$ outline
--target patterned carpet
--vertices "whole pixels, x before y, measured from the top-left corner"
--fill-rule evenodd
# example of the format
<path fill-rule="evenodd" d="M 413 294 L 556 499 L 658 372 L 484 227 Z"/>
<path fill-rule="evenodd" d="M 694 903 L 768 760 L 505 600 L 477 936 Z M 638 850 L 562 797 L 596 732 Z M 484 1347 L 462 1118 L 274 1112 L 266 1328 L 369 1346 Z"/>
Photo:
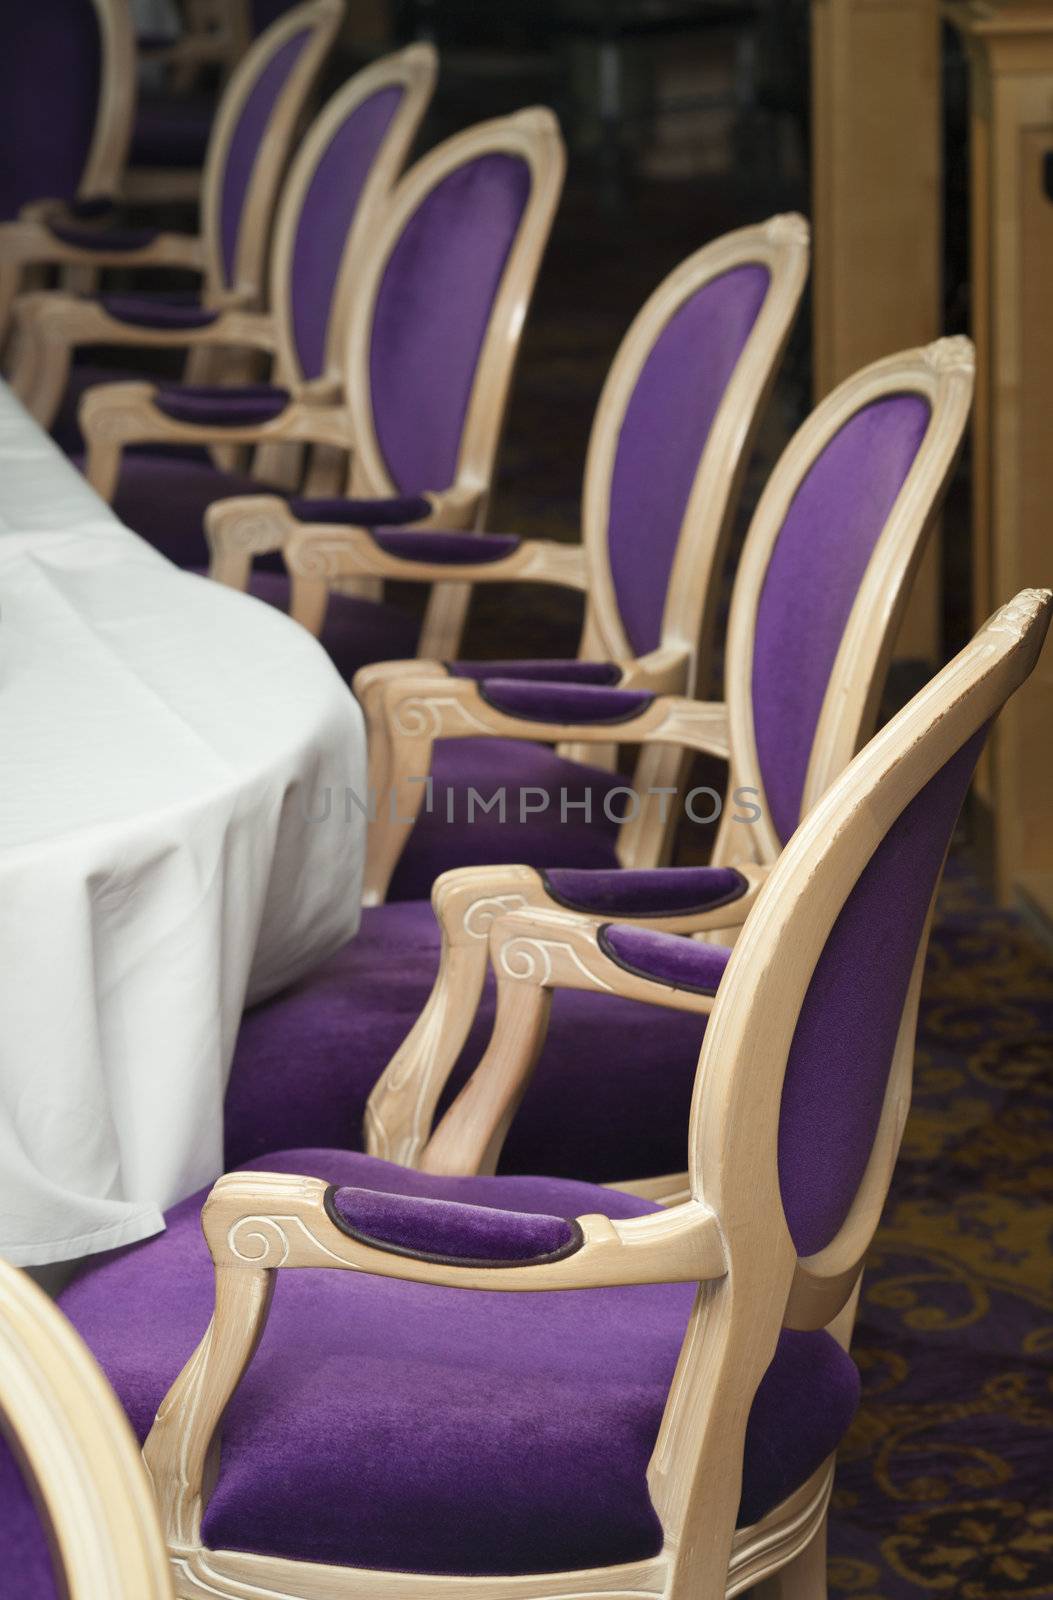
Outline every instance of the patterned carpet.
<path fill-rule="evenodd" d="M 872 1250 L 853 1347 L 865 1380 L 863 1406 L 841 1455 L 832 1508 L 830 1593 L 856 1600 L 921 1600 L 924 1595 L 980 1600 L 995 1596 L 1031 1600 L 1053 1595 L 1053 1118 L 1053 958 L 1021 916 L 995 907 L 972 871 L 967 850 L 958 846 L 945 878 L 924 987 L 913 1106 L 888 1206 Z"/>

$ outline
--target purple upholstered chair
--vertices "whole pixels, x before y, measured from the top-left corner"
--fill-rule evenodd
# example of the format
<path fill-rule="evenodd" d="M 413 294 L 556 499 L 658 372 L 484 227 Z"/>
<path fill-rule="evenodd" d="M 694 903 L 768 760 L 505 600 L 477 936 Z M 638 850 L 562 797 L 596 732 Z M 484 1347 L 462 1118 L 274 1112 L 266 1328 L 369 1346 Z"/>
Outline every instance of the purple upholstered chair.
<path fill-rule="evenodd" d="M 128 522 L 184 566 L 200 561 L 202 502 L 215 499 L 212 516 L 231 506 L 212 569 L 215 578 L 246 586 L 255 554 L 280 562 L 279 551 L 297 516 L 458 528 L 461 542 L 484 522 L 514 359 L 562 183 L 565 155 L 553 114 L 537 108 L 476 126 L 439 146 L 403 176 L 368 235 L 356 263 L 342 369 L 347 384 L 243 391 L 116 385 L 90 392 L 82 406 L 90 479 Z M 321 473 L 312 468 L 298 495 L 257 494 L 228 501 L 233 483 L 198 470 L 193 499 L 173 486 L 191 479 L 156 452 L 122 455 L 125 445 L 214 445 L 220 442 L 266 446 L 317 444 Z M 355 664 L 412 653 L 417 627 L 407 612 L 364 595 L 346 596 L 338 619 Z M 309 249 L 290 264 L 295 324 L 310 322 L 317 299 L 307 278 L 301 302 L 296 274 L 309 263 Z M 290 591 L 283 571 L 252 573 L 252 591 L 267 602 L 287 606 Z"/>
<path fill-rule="evenodd" d="M 237 1042 L 226 1102 L 226 1151 L 232 1164 L 256 1156 L 281 1138 L 342 1144 L 415 1165 L 435 1116 L 461 1087 L 485 1047 L 493 1021 L 494 989 L 486 980 L 486 932 L 494 917 L 510 907 L 571 908 L 593 923 L 612 917 L 713 939 L 741 922 L 784 844 L 871 730 L 897 624 L 968 417 L 974 372 L 969 342 L 954 339 L 876 363 L 842 385 L 808 419 L 777 463 L 752 520 L 736 576 L 725 659 L 726 705 L 658 695 L 624 724 L 627 737 L 731 756 L 723 816 L 710 868 L 620 868 L 637 854 L 646 813 L 625 824 L 603 866 L 584 828 L 542 829 L 537 867 L 477 865 L 444 873 L 431 896 L 365 908 L 359 934 L 310 977 L 246 1012 Z M 617 1181 L 681 1182 L 679 1132 L 689 1104 L 698 1039 L 694 1020 L 670 1016 L 661 1027 L 647 1009 L 600 993 L 557 995 L 545 1047 L 503 1152 L 503 1169 Z M 493 814 L 472 824 L 494 861 L 530 861 L 536 832 L 524 824 L 505 845 Z M 447 696 L 464 693 L 475 716 L 475 682 L 420 680 L 419 693 L 445 716 Z M 493 742 L 505 749 L 505 783 L 528 782 L 536 747 Z M 611 691 L 529 685 L 549 697 L 549 713 L 574 697 Z M 405 699 L 396 709 L 408 726 L 429 730 L 433 713 Z M 609 738 L 610 723 L 571 726 L 568 737 Z M 720 797 L 708 792 L 691 801 L 694 814 L 708 816 Z M 612 1087 L 597 1105 L 592 1090 L 600 1077 Z M 340 827 L 342 807 L 334 802 L 326 826 Z M 428 771 L 426 752 L 409 774 Z M 502 713 L 505 738 L 518 725 Z M 499 697 L 522 685 L 504 682 Z"/>
<path fill-rule="evenodd" d="M 502 980 L 501 1036 L 432 1147 L 448 1171 L 415 1172 L 336 1149 L 285 1149 L 233 1174 L 169 1212 L 166 1232 L 90 1268 L 62 1295 L 61 1306 L 95 1353 L 142 1439 L 177 1571 L 215 1593 L 392 1593 L 426 1600 L 441 1575 L 460 1593 L 482 1578 L 490 1600 L 526 1594 L 681 1594 L 716 1600 L 784 1570 L 781 1596 L 822 1596 L 825 1584 L 825 1515 L 835 1452 L 856 1407 L 860 1380 L 847 1350 L 855 1290 L 893 1169 L 910 1095 L 914 1031 L 930 909 L 951 831 L 988 724 L 1034 666 L 1049 620 L 1050 594 L 1024 592 L 864 750 L 818 804 L 775 866 L 712 999 L 712 950 L 630 927 L 587 928 L 567 913 L 528 909 L 496 922 L 490 944 Z M 522 1088 L 549 991 L 567 986 L 631 997 L 708 1021 L 686 1136 L 689 1193 L 674 1207 L 572 1180 L 449 1173 L 473 1148 L 498 1145 Z M 599 1073 L 592 1088 L 597 1109 L 608 1086 Z"/>
<path fill-rule="evenodd" d="M 719 238 L 683 262 L 650 297 L 623 340 L 601 394 L 587 454 L 580 547 L 492 534 L 481 545 L 434 520 L 439 532 L 369 527 L 352 504 L 297 508 L 286 518 L 284 552 L 292 577 L 292 613 L 319 635 L 348 681 L 364 657 L 355 637 L 353 603 L 338 591 L 343 585 L 414 581 L 435 585 L 415 654 L 438 658 L 455 653 L 469 584 L 520 581 L 558 584 L 587 591 L 587 612 L 578 661 L 504 663 L 506 674 L 691 693 L 707 649 L 713 599 L 755 427 L 785 344 L 807 273 L 808 225 L 798 216 L 782 216 Z M 210 511 L 208 523 L 220 574 L 228 540 L 232 571 L 243 547 L 241 507 L 228 501 Z M 395 406 L 378 417 L 382 449 L 406 454 L 410 437 Z M 439 660 L 423 661 L 414 670 L 442 672 Z M 465 662 L 453 670 L 469 677 L 481 669 Z"/>
<path fill-rule="evenodd" d="M 6 154 L 0 169 L 0 222 L 12 221 L 30 205 L 50 204 L 56 212 L 81 204 L 88 210 L 118 193 L 129 141 L 134 102 L 134 35 L 127 0 L 50 0 L 49 5 L 20 5 L 6 8 L 0 65 L 0 146 Z"/>
<path fill-rule="evenodd" d="M 3 1590 L 13 1600 L 174 1600 L 167 1553 L 150 1484 L 127 1419 L 89 1351 L 50 1299 L 22 1272 L 0 1260 L 0 1560 Z M 22 1466 L 18 1467 L 4 1436 L 15 1441 Z"/>
<path fill-rule="evenodd" d="M 344 0 L 307 0 L 264 34 L 246 55 L 223 96 L 210 142 L 202 196 L 200 237 L 93 223 L 83 218 L 22 220 L 0 228 L 0 279 L 13 292 L 23 267 L 34 264 L 87 268 L 183 269 L 202 275 L 202 293 L 197 297 L 112 294 L 98 303 L 49 293 L 26 295 L 17 304 L 23 343 L 12 376 L 15 389 L 42 423 L 51 427 L 66 395 L 57 435 L 68 449 L 80 443 L 75 424 L 76 400 L 88 385 L 120 376 L 111 370 L 82 366 L 69 375 L 72 350 L 79 344 L 134 344 L 147 347 L 179 344 L 170 335 L 210 324 L 226 309 L 259 309 L 275 199 L 301 112 L 342 19 Z M 192 375 L 202 381 L 216 369 L 216 352 L 203 347 L 192 354 Z M 230 348 L 225 367 L 238 356 Z"/>

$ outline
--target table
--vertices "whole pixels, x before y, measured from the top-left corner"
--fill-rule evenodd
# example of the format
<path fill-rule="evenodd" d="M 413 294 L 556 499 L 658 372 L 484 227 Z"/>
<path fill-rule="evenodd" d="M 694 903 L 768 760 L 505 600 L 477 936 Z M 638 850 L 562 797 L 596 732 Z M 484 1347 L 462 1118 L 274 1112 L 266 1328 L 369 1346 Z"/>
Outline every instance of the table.
<path fill-rule="evenodd" d="M 250 598 L 178 570 L 122 525 L 0 382 L 0 1254 L 18 1265 L 46 1264 L 103 1250 L 161 1230 L 161 1210 L 221 1172 L 223 1093 L 242 1007 L 305 973 L 357 929 L 365 817 L 345 796 L 366 792 L 362 713 L 315 640 L 284 615 Z"/>

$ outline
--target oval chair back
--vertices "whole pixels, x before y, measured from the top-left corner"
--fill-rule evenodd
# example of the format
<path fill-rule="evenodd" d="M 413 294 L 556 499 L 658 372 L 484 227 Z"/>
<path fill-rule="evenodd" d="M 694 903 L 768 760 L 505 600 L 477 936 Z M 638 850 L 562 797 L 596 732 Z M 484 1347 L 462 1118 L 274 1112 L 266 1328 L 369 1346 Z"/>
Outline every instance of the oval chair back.
<path fill-rule="evenodd" d="M 448 508 L 463 506 L 460 527 L 485 528 L 496 456 L 524 321 L 562 187 L 566 159 L 557 121 L 548 109 L 533 108 L 477 125 L 442 143 L 408 171 L 394 191 L 359 277 L 348 326 L 347 389 L 354 454 L 348 493 L 359 498 L 441 493 Z M 432 592 L 421 640 L 438 631 L 456 638 L 467 606 L 468 586 L 449 584 Z"/>
<path fill-rule="evenodd" d="M 954 338 L 877 361 L 845 381 L 812 412 L 785 449 L 762 492 L 744 544 L 732 593 L 724 673 L 731 757 L 727 793 L 748 790 L 762 816 L 750 824 L 737 823 L 738 805 L 725 805 L 713 853 L 713 863 L 776 860 L 785 841 L 873 729 L 889 659 L 911 583 L 960 449 L 972 399 L 975 360 L 969 340 Z M 639 822 L 626 823 L 621 851 L 624 864 L 633 864 Z"/>
<path fill-rule="evenodd" d="M 221 100 L 208 145 L 202 183 L 201 230 L 206 255 L 205 298 L 209 304 L 255 306 L 261 303 L 276 195 L 285 173 L 289 150 L 308 97 L 345 13 L 343 0 L 310 0 L 282 16 L 256 40 L 228 83 Z"/>
<path fill-rule="evenodd" d="M 687 1334 L 650 1470 L 649 1485 L 670 1547 L 684 1552 L 677 1593 L 724 1594 L 704 1572 L 705 1541 L 688 1539 L 690 1528 L 734 1528 L 746 1417 L 782 1329 L 835 1329 L 846 1343 L 847 1316 L 886 1196 L 910 1101 L 915 1025 L 932 905 L 952 831 L 990 722 L 1033 669 L 1049 624 L 1052 597 L 1048 591 L 1025 591 L 991 618 L 969 645 L 875 736 L 828 790 L 787 844 L 746 923 L 717 991 L 700 1054 L 689 1136 L 690 1202 L 716 1213 L 725 1243 L 727 1276 L 701 1294 Z M 824 1516 L 831 1462 L 802 1495 L 796 1537 L 805 1545 Z M 692 1560 L 700 1587 L 690 1587 Z"/>
<path fill-rule="evenodd" d="M 0 1438 L 0 1464 L 6 1489 L 13 1495 L 32 1491 L 39 1509 L 39 1547 L 18 1551 L 18 1570 L 5 1569 L 5 1591 L 32 1600 L 175 1600 L 169 1564 L 152 1488 L 128 1420 L 90 1352 L 56 1306 L 23 1272 L 0 1260 L 0 1425 L 24 1471 L 24 1481 L 14 1482 L 17 1469 Z"/>
<path fill-rule="evenodd" d="M 0 146 L 18 157 L 5 161 L 0 189 L 0 221 L 14 219 L 25 204 L 45 200 L 67 201 L 117 195 L 128 151 L 135 105 L 135 38 L 129 0 L 53 0 L 47 7 L 29 4 L 10 7 L 5 18 L 3 49 L 0 53 Z"/>

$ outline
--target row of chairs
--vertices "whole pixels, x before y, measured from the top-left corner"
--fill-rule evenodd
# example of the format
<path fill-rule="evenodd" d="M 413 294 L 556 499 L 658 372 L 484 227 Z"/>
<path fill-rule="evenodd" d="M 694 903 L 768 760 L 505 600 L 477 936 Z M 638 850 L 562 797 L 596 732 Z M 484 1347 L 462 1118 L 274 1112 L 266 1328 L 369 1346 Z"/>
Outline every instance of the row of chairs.
<path fill-rule="evenodd" d="M 807 274 L 807 227 L 785 217 L 707 245 L 668 278 L 632 323 L 601 396 L 586 463 L 580 547 L 482 533 L 515 348 L 563 176 L 558 130 L 544 111 L 485 125 L 433 151 L 396 181 L 434 80 L 434 56 L 419 49 L 362 73 L 321 114 L 290 167 L 273 232 L 270 301 L 236 302 L 243 235 L 265 233 L 248 201 L 272 134 L 297 120 L 256 103 L 255 145 L 215 144 L 212 203 L 195 260 L 218 262 L 205 299 L 190 307 L 15 293 L 17 383 L 44 421 L 56 416 L 82 343 L 192 349 L 191 384 L 82 384 L 88 472 L 138 530 L 188 568 L 201 564 L 205 523 L 216 577 L 293 608 L 353 681 L 367 721 L 374 806 L 360 935 L 319 970 L 245 1014 L 225 1105 L 228 1176 L 205 1195 L 174 1208 L 165 1234 L 89 1267 L 61 1301 L 113 1384 L 145 1449 L 179 1594 L 391 1595 L 730 1594 L 762 1582 L 769 1600 L 821 1595 L 831 1462 L 859 1392 L 848 1346 L 860 1272 L 902 1134 L 928 919 L 950 833 L 987 725 L 1034 664 L 1049 618 L 1049 596 L 1022 594 L 866 748 L 898 619 L 969 415 L 973 352 L 961 339 L 888 358 L 846 382 L 807 419 L 769 476 L 736 568 L 721 701 L 705 700 L 708 630 L 742 473 Z M 575 661 L 463 662 L 457 654 L 470 586 L 509 580 L 570 585 L 587 596 L 585 632 Z M 667 867 L 686 752 L 728 760 L 728 791 L 710 867 Z M 313 0 L 262 36 L 227 91 L 243 107 L 328 25 L 329 0 Z M 57 244 L 54 219 L 12 224 L 20 263 L 149 265 L 158 242 Z M 430 586 L 422 630 L 410 638 L 377 586 L 401 579 Z M 276 358 L 270 384 L 232 387 L 230 349 Z M 10 1489 L 14 1547 L 32 1549 L 27 1502 Z M 506 794 L 506 813 L 466 819 L 471 791 Z M 618 746 L 641 748 L 631 786 L 615 770 Z"/>

